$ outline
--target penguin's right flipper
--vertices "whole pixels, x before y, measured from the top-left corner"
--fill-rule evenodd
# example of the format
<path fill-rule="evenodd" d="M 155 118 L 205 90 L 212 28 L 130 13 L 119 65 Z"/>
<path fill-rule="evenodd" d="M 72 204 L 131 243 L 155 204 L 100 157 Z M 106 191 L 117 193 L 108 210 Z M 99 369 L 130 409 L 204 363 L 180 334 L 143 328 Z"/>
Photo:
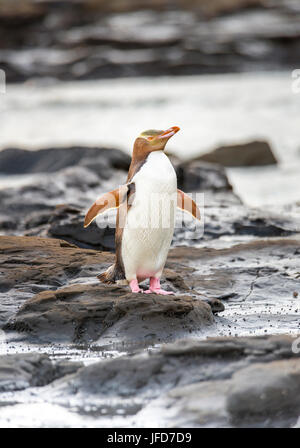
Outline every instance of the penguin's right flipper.
<path fill-rule="evenodd" d="M 195 201 L 189 196 L 182 191 L 178 189 L 177 190 L 177 208 L 189 213 L 196 219 L 200 222 L 201 218 L 200 210 L 197 205 Z"/>
<path fill-rule="evenodd" d="M 122 203 L 127 199 L 128 192 L 130 191 L 130 183 L 122 186 L 115 190 L 106 193 L 99 197 L 90 208 L 86 214 L 84 224 L 85 228 L 89 226 L 90 224 L 98 215 L 103 213 L 108 210 L 112 209 L 119 208 Z"/>

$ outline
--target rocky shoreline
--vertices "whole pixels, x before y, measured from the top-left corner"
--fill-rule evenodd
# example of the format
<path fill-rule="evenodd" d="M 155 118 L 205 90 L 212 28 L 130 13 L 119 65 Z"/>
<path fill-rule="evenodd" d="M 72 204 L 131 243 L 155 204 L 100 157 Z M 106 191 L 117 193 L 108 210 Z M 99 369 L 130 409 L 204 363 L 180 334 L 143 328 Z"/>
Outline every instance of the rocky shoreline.
<path fill-rule="evenodd" d="M 87 1 L 83 0 L 54 2 L 50 1 L 28 1 L 22 2 L 2 1 L 0 7 L 0 68 L 5 71 L 8 83 L 21 82 L 36 78 L 74 80 L 140 76 L 179 75 L 238 72 L 257 70 L 267 70 L 292 69 L 298 66 L 300 45 L 299 6 L 297 1 L 252 0 L 176 1 L 176 7 L 168 0 L 128 2 Z"/>
<path fill-rule="evenodd" d="M 197 159 L 184 162 L 173 158 L 180 187 L 187 191 L 204 193 L 204 235 L 199 239 L 193 236 L 189 222 L 176 230 L 163 278 L 164 288 L 174 291 L 175 296 L 134 295 L 124 286 L 107 286 L 99 283 L 96 276 L 112 263 L 114 229 L 94 224 L 88 232 L 82 228 L 84 212 L 99 194 L 123 183 L 129 163 L 129 157 L 116 149 L 77 147 L 32 151 L 9 149 L 0 152 L 0 172 L 5 176 L 21 175 L 32 176 L 25 184 L 1 190 L 0 243 L 0 426 L 144 426 L 155 425 L 172 427 L 177 426 L 295 426 L 300 413 L 299 395 L 300 379 L 299 353 L 291 348 L 300 332 L 299 307 L 299 223 L 291 216 L 285 216 L 280 209 L 274 214 L 245 206 L 232 189 L 223 167 Z M 24 406 L 29 416 L 24 419 Z"/>
<path fill-rule="evenodd" d="M 141 353 L 98 362 L 85 366 L 75 363 L 53 363 L 46 355 L 11 355 L 0 358 L 1 427 L 18 425 L 22 427 L 30 426 L 61 427 L 175 427 L 299 427 L 299 384 L 300 368 L 299 355 L 291 352 L 292 338 L 285 336 L 271 337 L 210 339 L 206 341 L 190 340 L 167 345 L 155 353 Z M 9 375 L 6 370 L 8 362 L 11 367 Z M 39 414 L 42 410 L 46 414 L 43 419 Z"/>

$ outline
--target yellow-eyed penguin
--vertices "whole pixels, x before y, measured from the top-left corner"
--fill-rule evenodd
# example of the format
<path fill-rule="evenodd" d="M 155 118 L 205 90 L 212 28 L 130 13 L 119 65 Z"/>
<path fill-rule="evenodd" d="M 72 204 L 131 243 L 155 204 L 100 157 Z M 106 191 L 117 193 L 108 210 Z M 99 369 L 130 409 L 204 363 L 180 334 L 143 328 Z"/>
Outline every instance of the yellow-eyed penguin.
<path fill-rule="evenodd" d="M 141 292 L 163 294 L 173 294 L 160 288 L 160 281 L 174 232 L 176 206 L 177 207 L 192 214 L 194 218 L 200 220 L 200 212 L 196 204 L 188 195 L 177 189 L 177 180 L 175 171 L 169 159 L 164 152 L 165 145 L 170 138 L 179 131 L 179 127 L 173 126 L 165 131 L 149 130 L 142 133 L 135 141 L 126 184 L 113 191 L 104 194 L 91 206 L 86 215 L 84 224 L 85 228 L 100 214 L 110 209 L 117 208 L 117 215 L 115 239 L 116 247 L 116 259 L 114 264 L 97 277 L 104 283 L 129 283 L 132 292 L 136 293 Z M 139 282 L 144 280 L 150 277 L 150 285 L 148 290 L 144 291 L 139 287 Z"/>

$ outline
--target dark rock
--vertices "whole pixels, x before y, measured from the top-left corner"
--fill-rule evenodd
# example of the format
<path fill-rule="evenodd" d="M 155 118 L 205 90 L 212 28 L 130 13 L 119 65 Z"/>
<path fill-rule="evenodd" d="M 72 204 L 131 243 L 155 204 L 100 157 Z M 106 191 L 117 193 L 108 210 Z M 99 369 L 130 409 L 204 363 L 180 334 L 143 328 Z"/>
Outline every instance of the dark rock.
<path fill-rule="evenodd" d="M 0 290 L 3 295 L 1 302 L 0 324 L 2 324 L 15 313 L 18 307 L 29 297 L 40 290 L 36 290 L 39 287 L 46 290 L 59 287 L 67 284 L 74 279 L 78 278 L 91 276 L 95 278 L 99 271 L 104 269 L 110 265 L 114 259 L 113 255 L 108 253 L 80 249 L 62 240 L 30 237 L 2 237 L 0 239 L 0 257 L 1 263 Z"/>
<path fill-rule="evenodd" d="M 175 290 L 176 296 L 172 298 L 145 296 L 128 294 L 128 287 L 109 286 L 98 283 L 96 276 L 114 262 L 114 254 L 77 248 L 61 240 L 30 237 L 1 237 L 0 242 L 1 281 L 0 286 L 2 296 L 0 313 L 2 325 L 10 321 L 10 328 L 32 331 L 32 337 L 39 337 L 39 331 L 44 339 L 63 338 L 70 340 L 94 340 L 101 336 L 102 340 L 119 342 L 117 334 L 123 335 L 124 341 L 136 341 L 136 334 L 145 335 L 140 341 L 156 338 L 166 340 L 185 331 L 197 331 L 197 318 L 191 308 L 195 302 L 204 309 L 215 312 L 224 311 L 219 299 L 225 296 L 227 307 L 235 307 L 234 323 L 218 317 L 217 326 L 220 336 L 243 331 L 274 331 L 285 325 L 289 328 L 298 328 L 294 312 L 297 307 L 296 299 L 286 302 L 286 296 L 291 297 L 295 289 L 295 276 L 287 273 L 287 265 L 290 272 L 294 271 L 297 261 L 292 255 L 299 247 L 300 242 L 286 239 L 270 241 L 256 241 L 224 249 L 178 247 L 170 250 L 162 283 L 164 288 Z M 141 317 L 143 309 L 147 315 L 153 313 L 152 306 L 163 316 L 150 318 L 151 324 L 145 324 Z M 169 318 L 165 306 L 173 310 L 174 318 Z M 257 309 L 265 309 L 264 314 L 259 313 L 260 321 L 257 325 Z M 36 300 L 39 305 L 36 314 L 31 310 Z M 280 317 L 284 308 L 287 312 L 284 323 Z M 67 299 L 60 299 L 55 294 L 64 294 L 66 290 Z M 14 322 L 14 317 L 20 305 L 24 305 Z M 242 313 L 246 303 L 249 315 Z M 44 312 L 48 319 L 38 317 Z M 97 283 L 90 286 L 87 281 Z M 209 304 L 203 304 L 202 300 L 207 300 Z M 35 293 L 41 293 L 33 299 Z M 123 307 L 128 303 L 129 309 Z"/>
<path fill-rule="evenodd" d="M 170 8 L 169 1 L 87 2 L 83 1 L 69 2 L 30 2 L 30 12 L 15 6 L 8 13 L 0 9 L 0 67 L 5 70 L 8 82 L 22 82 L 27 79 L 42 77 L 64 80 L 109 78 L 123 76 L 185 75 L 207 73 L 239 72 L 247 70 L 289 68 L 297 66 L 299 49 L 299 9 L 289 2 L 276 2 L 265 4 L 264 0 L 216 0 L 212 1 L 194 0 L 177 2 Z M 235 26 L 227 26 L 231 14 Z"/>
<path fill-rule="evenodd" d="M 57 148 L 47 148 L 36 151 L 32 151 L 15 148 L 9 148 L 5 149 L 0 152 L 0 173 L 6 174 L 47 173 L 55 173 L 65 168 L 78 165 L 85 166 L 96 173 L 101 177 L 107 180 L 107 170 L 116 169 L 127 171 L 130 164 L 130 157 L 123 152 L 112 148 L 101 148 L 73 146 L 75 147 Z"/>
<path fill-rule="evenodd" d="M 190 195 L 198 202 L 201 208 L 201 201 L 204 203 L 201 209 L 203 218 L 203 228 L 197 229 L 193 220 L 186 214 L 184 216 L 184 221 L 179 221 L 178 225 L 176 225 L 173 246 L 186 245 L 197 246 L 201 245 L 205 242 L 213 240 L 217 243 L 219 238 L 225 236 L 230 236 L 233 241 L 238 241 L 240 236 L 263 237 L 272 237 L 287 236 L 299 233 L 299 224 L 295 214 L 291 214 L 285 213 L 284 209 L 279 209 L 276 213 L 265 210 L 245 207 L 234 193 L 223 191 L 205 191 L 203 196 L 199 198 L 196 193 L 191 192 Z"/>
<path fill-rule="evenodd" d="M 288 414 L 298 413 L 300 409 L 300 359 L 288 360 L 274 361 L 267 364 L 262 364 L 258 363 L 236 372 L 233 376 L 228 398 L 227 401 L 227 408 L 230 414 L 236 419 L 243 419 L 255 416 L 260 417 Z"/>
<path fill-rule="evenodd" d="M 78 247 L 114 251 L 115 247 L 115 228 L 107 226 L 103 228 L 98 227 L 94 221 L 88 228 L 83 228 L 84 216 L 85 216 L 83 212 L 74 208 L 66 206 L 58 206 L 48 220 L 49 224 L 46 235 L 51 237 L 63 239 L 78 246 Z"/>
<path fill-rule="evenodd" d="M 115 214 L 111 213 L 100 219 L 101 227 L 94 222 L 86 230 L 83 226 L 85 212 L 89 207 L 103 192 L 112 190 L 126 181 L 125 171 L 128 167 L 128 156 L 113 150 L 67 148 L 35 151 L 21 151 L 21 156 L 29 162 L 18 170 L 27 171 L 54 170 L 54 165 L 61 170 L 52 173 L 36 174 L 33 182 L 23 186 L 1 190 L 0 195 L 1 204 L 0 227 L 3 234 L 10 234 L 62 238 L 71 243 L 83 248 L 93 248 L 101 250 L 114 250 Z M 178 187 L 191 194 L 200 205 L 205 227 L 195 232 L 195 222 L 186 214 L 179 213 L 173 241 L 173 245 L 199 245 L 205 241 L 215 239 L 225 235 L 236 239 L 237 235 L 248 235 L 258 237 L 270 237 L 287 236 L 299 231 L 299 225 L 289 212 L 278 210 L 277 214 L 249 208 L 243 205 L 240 200 L 233 192 L 223 167 L 194 160 L 182 163 L 177 159 L 173 160 L 178 177 Z M 14 151 L 6 150 L 2 168 L 4 172 L 12 169 L 16 155 Z M 206 196 L 196 197 L 196 192 Z M 79 163 L 73 166 L 67 166 L 71 163 Z M 100 150 L 100 156 L 95 156 Z"/>
<path fill-rule="evenodd" d="M 81 396 L 90 397 L 93 395 L 116 396 L 120 395 L 124 398 L 136 395 L 144 390 L 159 376 L 162 371 L 164 364 L 162 358 L 157 356 L 149 357 L 143 357 L 137 356 L 135 357 L 123 357 L 113 360 L 109 360 L 94 364 L 83 369 L 76 375 L 69 376 L 68 382 L 59 381 L 55 384 L 53 393 L 56 395 L 58 391 L 73 394 L 76 390 Z"/>
<path fill-rule="evenodd" d="M 82 369 L 68 378 L 57 381 L 54 387 L 54 395 L 57 390 L 65 390 L 72 394 L 83 391 L 88 394 L 87 398 L 94 394 L 109 396 L 120 396 L 125 397 L 138 394 L 147 394 L 147 388 L 151 389 L 152 399 L 160 395 L 162 391 L 178 386 L 188 385 L 192 382 L 211 380 L 226 380 L 234 374 L 235 370 L 258 361 L 267 363 L 272 353 L 272 359 L 296 358 L 291 349 L 292 338 L 285 336 L 275 336 L 277 337 L 245 338 L 212 338 L 202 341 L 194 339 L 182 340 L 169 344 L 165 344 L 158 353 L 150 355 L 140 354 L 130 357 L 126 356 L 115 359 L 97 363 Z M 153 384 L 157 385 L 153 391 Z M 219 370 L 215 369 L 218 364 Z"/>
<path fill-rule="evenodd" d="M 116 286 L 80 284 L 54 291 L 45 291 L 25 302 L 13 320 L 6 325 L 3 329 L 25 332 L 40 340 L 45 340 L 49 342 L 55 340 L 76 342 L 97 340 L 103 343 L 128 343 L 142 344 L 150 338 L 158 341 L 174 339 L 187 332 L 198 332 L 213 322 L 211 308 L 205 303 L 187 296 L 168 296 L 133 294 L 129 294 L 126 289 Z"/>
<path fill-rule="evenodd" d="M 108 191 L 125 182 L 126 174 L 131 158 L 118 150 L 110 149 L 73 147 L 75 148 L 64 148 L 48 149 L 37 151 L 13 150 L 7 149 L 0 153 L 0 169 L 3 173 L 10 174 L 14 172 L 36 174 L 33 182 L 20 187 L 1 190 L 0 195 L 1 204 L 0 227 L 3 233 L 24 234 L 30 236 L 46 236 L 62 238 L 72 243 L 76 243 L 79 247 L 114 250 L 114 225 L 101 228 L 94 223 L 87 229 L 83 228 L 84 216 L 88 208 L 103 191 Z M 15 161 L 17 157 L 19 161 L 16 168 Z"/>
<path fill-rule="evenodd" d="M 224 169 L 216 165 L 200 161 L 196 159 L 190 161 L 176 164 L 175 167 L 177 175 L 178 187 L 184 191 L 203 191 L 207 190 L 216 191 L 231 191 L 232 187 L 229 182 Z"/>
<path fill-rule="evenodd" d="M 202 342 L 190 341 L 179 341 L 174 344 L 168 344 L 163 350 L 164 355 L 171 356 L 171 363 L 175 356 L 178 361 L 176 368 L 180 378 L 180 365 L 188 364 L 193 380 L 185 378 L 187 382 L 178 379 L 178 385 L 146 407 L 141 413 L 141 421 L 150 417 L 150 413 L 154 411 L 164 426 L 170 424 L 177 427 L 235 427 L 242 426 L 259 427 L 290 426 L 294 423 L 299 411 L 299 403 L 298 394 L 299 382 L 297 370 L 299 366 L 299 355 L 294 354 L 291 349 L 293 338 L 285 336 L 272 337 L 265 338 L 236 338 L 210 339 Z M 198 377 L 195 377 L 188 357 L 193 357 L 195 363 L 199 365 Z M 199 376 L 202 364 L 206 366 L 207 375 Z M 283 406 L 280 410 L 280 395 L 283 400 Z M 220 365 L 216 373 L 216 364 L 214 360 Z M 271 373 L 273 366 L 276 372 Z"/>
<path fill-rule="evenodd" d="M 224 311 L 225 309 L 225 307 L 223 303 L 217 298 L 203 298 L 202 300 L 210 305 L 210 306 L 212 310 L 213 314 L 217 314 Z"/>
<path fill-rule="evenodd" d="M 269 213 L 263 213 L 258 210 L 249 213 L 248 217 L 244 215 L 242 219 L 238 219 L 233 223 L 233 227 L 235 234 L 244 235 L 254 235 L 260 237 L 275 237 L 288 235 L 292 233 L 297 231 L 297 223 L 292 224 L 289 220 L 284 217 Z"/>
<path fill-rule="evenodd" d="M 149 424 L 150 417 L 153 426 L 160 422 L 165 426 L 189 427 L 234 426 L 256 425 L 261 426 L 290 426 L 299 412 L 298 375 L 299 354 L 292 353 L 291 346 L 293 338 L 285 336 L 249 338 L 211 338 L 204 341 L 194 340 L 179 341 L 164 345 L 160 351 L 152 354 L 138 354 L 95 363 L 53 383 L 51 389 L 45 387 L 44 400 L 64 406 L 67 398 L 77 407 L 77 412 L 83 413 L 87 404 L 100 411 L 106 405 L 106 416 L 101 414 L 103 421 L 115 413 L 114 407 L 107 407 L 107 402 L 116 403 L 124 416 L 123 422 L 130 421 L 126 410 L 131 399 L 135 399 L 134 426 Z M 246 407 L 248 395 L 250 400 L 250 409 L 254 411 L 251 422 L 237 419 L 235 409 Z M 284 396 L 284 406 L 280 415 L 269 411 L 269 407 L 261 404 L 268 402 L 279 403 L 281 385 L 283 391 L 289 391 Z M 268 386 L 268 372 L 274 365 L 275 371 Z M 259 403 L 256 411 L 254 397 Z M 248 394 L 243 397 L 242 390 Z"/>
<path fill-rule="evenodd" d="M 198 160 L 222 165 L 228 167 L 251 166 L 270 165 L 278 163 L 269 144 L 263 141 L 254 141 L 249 143 L 227 146 L 222 146 L 209 153 L 199 156 Z"/>
<path fill-rule="evenodd" d="M 71 374 L 77 371 L 84 364 L 76 362 L 72 363 L 66 362 L 56 364 L 52 362 L 48 356 L 44 354 L 30 353 L 25 354 L 20 354 L 0 356 L 0 392 L 8 391 L 21 390 L 30 387 L 41 387 L 67 374 Z"/>
<path fill-rule="evenodd" d="M 200 341 L 195 339 L 187 339 L 164 345 L 161 350 L 165 356 L 179 357 L 184 356 L 198 356 L 204 358 L 212 358 L 237 360 L 247 356 L 249 362 L 253 362 L 255 358 L 265 362 L 271 361 L 278 359 L 290 358 L 296 356 L 292 351 L 292 346 L 293 338 L 286 335 L 274 335 L 270 336 L 250 337 L 238 337 L 240 338 L 229 337 L 209 338 L 204 341 Z"/>
<path fill-rule="evenodd" d="M 185 283 L 190 289 L 191 293 L 196 293 L 210 299 L 221 299 L 225 296 L 226 303 L 225 318 L 219 317 L 218 323 L 220 334 L 226 335 L 239 334 L 247 328 L 250 333 L 256 334 L 264 331 L 270 333 L 284 328 L 289 332 L 291 327 L 298 329 L 297 318 L 297 299 L 286 302 L 286 296 L 291 297 L 295 289 L 296 275 L 286 275 L 287 265 L 293 266 L 297 264 L 297 259 L 290 255 L 300 243 L 295 240 L 282 239 L 255 241 L 224 249 L 195 248 L 177 247 L 170 251 L 167 266 L 183 277 Z M 287 314 L 283 318 L 285 303 Z M 257 314 L 258 309 L 264 310 Z M 243 315 L 246 308 L 248 313 Z M 230 321 L 226 320 L 230 314 Z M 288 264 L 284 263 L 289 258 Z M 235 310 L 230 312 L 229 308 Z"/>
<path fill-rule="evenodd" d="M 95 276 L 113 262 L 114 256 L 110 253 L 78 248 L 62 240 L 32 237 L 0 237 L 1 300 L 0 316 L 5 338 L 18 344 L 19 338 L 29 346 L 33 341 L 41 350 L 48 346 L 40 343 L 51 342 L 50 348 L 61 347 L 70 358 L 75 345 L 65 346 L 71 342 L 81 347 L 82 356 L 91 350 L 101 357 L 101 351 L 110 356 L 111 350 L 124 354 L 114 359 L 105 359 L 86 366 L 76 363 L 50 361 L 46 355 L 14 355 L 0 358 L 0 389 L 10 392 L 9 399 L 1 394 L 1 424 L 12 418 L 13 424 L 21 425 L 22 405 L 31 413 L 36 405 L 53 406 L 64 414 L 64 426 L 76 426 L 74 416 L 84 418 L 84 424 L 92 426 L 96 420 L 103 426 L 111 424 L 111 416 L 117 416 L 114 425 L 131 427 L 153 425 L 184 427 L 293 426 L 299 415 L 299 353 L 291 348 L 296 338 L 287 336 L 239 337 L 241 333 L 251 333 L 299 331 L 298 298 L 293 297 L 297 282 L 299 241 L 286 238 L 254 241 L 223 249 L 180 247 L 171 249 L 164 274 L 163 287 L 177 291 L 175 296 L 131 294 L 127 287 L 99 284 Z M 53 419 L 51 411 L 35 418 L 35 425 L 52 425 Z M 220 308 L 220 298 L 226 300 L 226 310 L 219 316 L 211 316 L 215 306 Z M 174 341 L 159 348 L 157 343 Z M 38 390 L 16 391 L 38 386 Z M 71 206 L 68 213 L 78 215 Z M 185 339 L 191 333 L 195 339 Z M 223 337 L 232 334 L 238 337 Z M 153 349 L 141 351 L 155 345 Z"/>

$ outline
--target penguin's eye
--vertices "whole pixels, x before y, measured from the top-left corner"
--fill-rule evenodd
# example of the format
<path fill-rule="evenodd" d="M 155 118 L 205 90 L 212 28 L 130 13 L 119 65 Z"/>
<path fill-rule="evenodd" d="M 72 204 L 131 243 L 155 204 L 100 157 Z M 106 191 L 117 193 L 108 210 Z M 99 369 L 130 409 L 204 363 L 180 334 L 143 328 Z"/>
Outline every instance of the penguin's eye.
<path fill-rule="evenodd" d="M 152 140 L 156 137 L 152 136 L 149 136 L 148 138 L 147 136 L 147 140 L 151 141 Z"/>

